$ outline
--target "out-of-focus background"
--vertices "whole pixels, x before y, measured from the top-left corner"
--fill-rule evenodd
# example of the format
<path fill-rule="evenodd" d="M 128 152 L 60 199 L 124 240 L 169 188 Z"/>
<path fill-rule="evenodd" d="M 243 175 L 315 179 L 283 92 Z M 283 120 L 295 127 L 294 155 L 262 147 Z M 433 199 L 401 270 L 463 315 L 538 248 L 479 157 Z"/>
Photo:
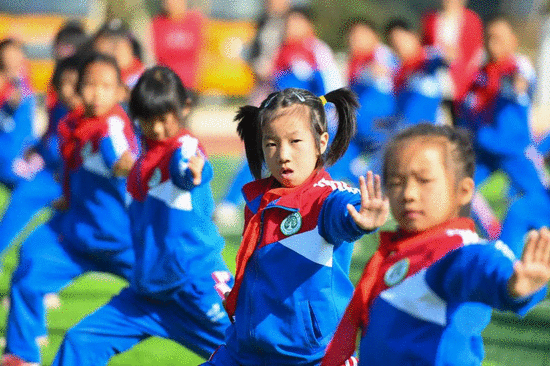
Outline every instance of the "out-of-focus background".
<path fill-rule="evenodd" d="M 263 9 L 263 2 L 254 0 L 189 0 L 189 7 L 200 10 L 206 17 L 205 34 L 196 78 L 197 105 L 190 121 L 191 129 L 203 141 L 215 167 L 214 195 L 217 200 L 221 197 L 238 166 L 243 149 L 236 135 L 233 119 L 237 106 L 246 102 L 254 85 L 254 74 L 243 58 L 255 34 L 255 24 Z M 52 45 L 55 34 L 66 21 L 76 19 L 82 21 L 90 35 L 108 19 L 120 18 L 127 22 L 142 47 L 144 64 L 151 65 L 155 62 L 151 36 L 151 19 L 161 11 L 161 0 L 0 0 L 0 38 L 15 37 L 23 43 L 28 60 L 31 84 L 39 96 L 39 104 L 35 121 L 37 134 L 43 130 L 46 116 L 44 103 L 46 92 L 53 71 Z M 484 333 L 487 356 L 484 365 L 524 365 L 535 366 L 550 365 L 550 301 L 545 301 L 522 321 L 507 314 L 495 313 L 492 322 Z M 315 27 L 318 36 L 333 48 L 343 77 L 346 69 L 346 53 L 342 23 L 354 16 L 367 16 L 381 25 L 392 17 L 403 17 L 418 26 L 422 15 L 439 6 L 440 0 L 304 0 L 292 2 L 311 5 L 316 13 Z M 82 277 L 61 293 L 62 306 L 48 312 L 49 342 L 43 348 L 44 364 L 50 363 L 66 330 L 84 316 L 105 302 L 126 284 L 110 275 L 94 273 Z M 505 14 L 512 20 L 520 40 L 520 50 L 538 65 L 543 26 L 549 15 L 542 10 L 549 6 L 545 0 L 471 0 L 467 5 L 485 20 L 499 13 Z M 112 359 L 109 365 L 195 365 L 201 360 L 174 342 L 158 339 L 149 339 L 131 350 Z M 550 127 L 548 110 L 550 103 L 543 96 L 550 92 L 542 90 L 537 92 L 532 127 L 534 134 L 540 134 Z M 503 175 L 497 174 L 482 188 L 482 192 L 501 217 L 505 209 L 500 195 L 507 183 Z M 352 266 L 352 277 L 355 282 L 374 248 L 375 238 L 367 238 L 358 243 Z M 4 255 L 2 272 L 0 276 L 0 292 L 7 295 L 11 273 L 17 262 L 17 245 Z M 224 255 L 229 267 L 234 271 L 234 260 L 240 239 L 240 228 L 223 231 L 227 244 Z M 4 325 L 7 313 L 6 307 L 0 307 L 0 324 Z M 37 215 L 31 226 L 47 219 L 47 214 Z M 0 200 L 6 202 L 8 195 L 5 191 Z"/>

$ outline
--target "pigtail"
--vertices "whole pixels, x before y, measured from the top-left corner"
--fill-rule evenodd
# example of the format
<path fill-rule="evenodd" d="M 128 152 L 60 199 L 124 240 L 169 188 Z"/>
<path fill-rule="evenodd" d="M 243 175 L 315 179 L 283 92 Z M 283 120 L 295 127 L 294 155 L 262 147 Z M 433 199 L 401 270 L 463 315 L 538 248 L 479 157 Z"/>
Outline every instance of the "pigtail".
<path fill-rule="evenodd" d="M 357 116 L 357 110 L 359 106 L 357 95 L 348 88 L 341 88 L 330 92 L 324 96 L 327 102 L 333 103 L 336 108 L 338 119 L 338 128 L 335 136 L 325 157 L 326 164 L 330 166 L 343 156 L 356 132 Z"/>
<path fill-rule="evenodd" d="M 248 105 L 240 108 L 234 120 L 238 123 L 237 132 L 242 141 L 244 142 L 246 155 L 250 170 L 252 174 L 256 179 L 260 179 L 261 177 L 263 158 L 263 152 L 261 146 L 261 142 L 259 118 L 259 113 L 260 109 L 256 107 Z"/>

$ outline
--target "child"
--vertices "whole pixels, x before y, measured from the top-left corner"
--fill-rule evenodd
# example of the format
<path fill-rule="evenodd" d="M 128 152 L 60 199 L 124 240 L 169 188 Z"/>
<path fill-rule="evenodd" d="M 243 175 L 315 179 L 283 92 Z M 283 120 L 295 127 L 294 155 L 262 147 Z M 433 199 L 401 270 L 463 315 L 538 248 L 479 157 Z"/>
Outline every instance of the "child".
<path fill-rule="evenodd" d="M 169 67 L 176 72 L 181 79 L 185 87 L 192 90 L 196 89 L 200 55 L 204 46 L 205 21 L 204 17 L 200 12 L 192 10 L 188 10 L 188 0 L 162 0 L 163 13 L 155 17 L 152 21 L 152 37 L 155 56 L 158 64 Z"/>
<path fill-rule="evenodd" d="M 287 14 L 284 40 L 275 59 L 274 68 L 274 82 L 275 90 L 281 90 L 289 87 L 306 89 L 317 95 L 328 93 L 344 85 L 332 51 L 327 45 L 316 37 L 313 25 L 312 10 L 306 7 L 296 6 L 290 9 Z"/>
<path fill-rule="evenodd" d="M 131 286 L 67 332 L 53 365 L 106 365 L 110 357 L 126 350 L 151 335 L 173 339 L 206 358 L 222 340 L 229 321 L 214 286 L 224 293 L 231 276 L 221 257 L 221 251 L 224 243 L 211 220 L 213 201 L 209 183 L 212 178 L 212 167 L 198 141 L 182 127 L 189 110 L 190 96 L 177 75 L 166 67 L 157 66 L 144 72 L 132 93 L 130 107 L 132 117 L 138 120 L 143 134 L 144 151 L 130 173 L 128 187 L 133 199 L 130 209 L 131 228 L 136 260 Z"/>
<path fill-rule="evenodd" d="M 440 49 L 444 57 L 449 64 L 450 72 L 455 88 L 454 98 L 455 102 L 461 102 L 468 91 L 481 65 L 483 50 L 483 24 L 479 16 L 473 11 L 466 8 L 467 0 L 441 0 L 442 10 L 430 12 L 422 18 L 422 43 L 427 46 L 433 46 Z"/>
<path fill-rule="evenodd" d="M 474 191 L 473 177 L 475 165 L 474 151 L 467 134 L 451 127 L 420 124 L 400 133 L 387 147 L 384 163 L 384 182 L 392 213 L 398 224 L 397 232 L 382 233 L 379 249 L 369 262 L 323 360 L 322 365 L 338 365 L 355 351 L 357 331 L 363 329 L 360 345 L 360 365 L 481 365 L 483 354 L 481 333 L 490 320 L 492 307 L 523 314 L 545 297 L 545 286 L 550 278 L 550 233 L 546 228 L 530 234 L 522 261 L 516 261 L 510 249 L 502 241 L 488 242 L 477 237 L 473 221 L 466 217 Z"/>
<path fill-rule="evenodd" d="M 21 44 L 16 40 L 9 38 L 0 41 L 0 164 L 0 182 L 12 191 L 27 175 L 35 172 L 21 169 L 15 164 L 16 160 L 21 157 L 26 147 L 33 143 L 35 139 L 32 130 L 36 104 L 36 99 L 30 88 L 25 67 L 26 59 Z"/>
<path fill-rule="evenodd" d="M 244 237 L 238 253 L 235 285 L 226 299 L 226 309 L 233 322 L 226 333 L 225 345 L 221 346 L 205 365 L 317 365 L 321 359 L 353 289 L 348 276 L 353 247 L 352 242 L 382 225 L 386 220 L 389 210 L 387 200 L 382 199 L 380 193 L 380 180 L 369 173 L 367 181 L 361 178 L 361 192 L 341 182 L 333 181 L 323 168 L 325 164 L 332 164 L 344 153 L 354 131 L 357 102 L 353 93 L 346 89 L 338 89 L 320 98 L 303 89 L 286 89 L 270 95 L 259 107 L 248 106 L 241 108 L 236 118 L 239 122 L 238 131 L 245 144 L 246 153 L 251 171 L 257 180 L 242 187 L 246 202 Z M 324 106 L 325 101 L 333 103 L 338 112 L 339 128 L 329 149 L 327 124 Z M 271 174 L 270 178 L 260 179 L 264 162 Z"/>
<path fill-rule="evenodd" d="M 42 299 L 45 293 L 57 292 L 78 276 L 89 271 L 105 271 L 129 279 L 134 261 L 134 254 L 132 250 L 126 201 L 125 177 L 131 168 L 137 148 L 130 121 L 117 102 L 117 96 L 122 87 L 120 73 L 115 59 L 101 54 L 93 54 L 80 67 L 77 89 L 82 99 L 84 108 L 72 112 L 60 123 L 59 130 L 61 141 L 60 149 L 64 164 L 63 196 L 51 204 L 58 210 L 48 224 L 37 228 L 21 248 L 19 264 L 12 277 L 10 293 L 11 303 L 7 324 L 6 346 L 2 365 L 19 365 L 23 362 L 36 363 L 40 361 L 40 354 L 36 339 L 46 335 L 46 320 Z"/>
<path fill-rule="evenodd" d="M 80 57 L 72 56 L 57 62 L 52 83 L 56 93 L 59 97 L 55 107 L 51 109 L 48 117 L 49 121 L 47 130 L 38 143 L 26 150 L 24 156 L 16 159 L 15 163 L 21 171 L 26 170 L 27 174 L 26 179 L 22 179 L 12 192 L 10 202 L 0 222 L 0 252 L 4 251 L 25 225 L 38 210 L 47 205 L 61 194 L 61 188 L 59 184 L 59 175 L 61 167 L 61 158 L 59 154 L 59 144 L 57 132 L 59 121 L 65 117 L 70 111 L 79 107 L 81 103 L 80 98 L 76 93 L 76 86 L 78 79 L 78 69 L 80 65 Z"/>
<path fill-rule="evenodd" d="M 136 44 L 132 35 L 126 24 L 119 19 L 112 19 L 104 24 L 95 35 L 92 42 L 94 50 L 98 52 L 113 56 L 116 60 L 121 71 L 122 79 L 127 88 L 127 95 L 129 95 L 130 90 L 134 87 L 145 68 L 136 52 Z"/>
<path fill-rule="evenodd" d="M 544 167 L 536 162 L 536 154 L 531 153 L 533 149 L 530 131 L 530 119 L 531 97 L 536 74 L 526 57 L 516 54 L 517 46 L 517 39 L 511 25 L 505 18 L 496 17 L 487 24 L 487 49 L 489 58 L 478 75 L 462 106 L 459 116 L 459 125 L 466 127 L 473 133 L 478 167 L 475 176 L 476 185 L 481 185 L 491 174 L 500 169 L 510 177 L 512 194 L 532 195 L 536 198 L 546 196 L 547 185 Z M 491 238 L 499 238 L 500 226 L 498 221 L 492 217 L 491 212 L 483 202 L 480 194 L 476 194 L 473 203 L 473 210 L 476 218 Z"/>
<path fill-rule="evenodd" d="M 423 122 L 436 123 L 440 124 L 444 122 L 441 112 L 441 103 L 444 98 L 448 98 L 453 92 L 453 87 L 446 63 L 436 49 L 422 47 L 419 36 L 405 20 L 395 19 L 390 21 L 386 27 L 385 34 L 389 44 L 400 60 L 401 64 L 394 77 L 394 91 L 397 103 L 397 118 L 401 126 L 408 126 Z"/>
<path fill-rule="evenodd" d="M 354 183 L 360 176 L 366 174 L 367 170 L 366 154 L 370 155 L 370 168 L 377 173 L 379 169 L 373 169 L 376 165 L 371 162 L 380 150 L 387 138 L 386 134 L 382 126 L 384 121 L 394 115 L 396 106 L 393 90 L 393 81 L 392 77 L 398 65 L 397 60 L 390 49 L 381 43 L 376 32 L 376 25 L 368 19 L 356 18 L 348 21 L 347 41 L 349 48 L 348 71 L 348 82 L 351 88 L 358 96 L 361 107 L 358 113 L 357 132 L 352 140 L 346 153 L 329 171 L 331 175 L 341 178 L 346 178 Z"/>

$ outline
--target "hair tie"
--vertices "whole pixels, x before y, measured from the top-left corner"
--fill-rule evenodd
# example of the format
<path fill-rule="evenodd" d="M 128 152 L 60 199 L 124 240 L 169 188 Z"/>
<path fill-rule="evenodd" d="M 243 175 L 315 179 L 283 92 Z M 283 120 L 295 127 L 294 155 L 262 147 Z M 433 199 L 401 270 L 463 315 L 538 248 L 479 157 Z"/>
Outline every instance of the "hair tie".
<path fill-rule="evenodd" d="M 325 106 L 327 102 L 326 98 L 324 97 L 326 96 L 320 96 L 319 99 L 320 99 L 323 106 Z"/>

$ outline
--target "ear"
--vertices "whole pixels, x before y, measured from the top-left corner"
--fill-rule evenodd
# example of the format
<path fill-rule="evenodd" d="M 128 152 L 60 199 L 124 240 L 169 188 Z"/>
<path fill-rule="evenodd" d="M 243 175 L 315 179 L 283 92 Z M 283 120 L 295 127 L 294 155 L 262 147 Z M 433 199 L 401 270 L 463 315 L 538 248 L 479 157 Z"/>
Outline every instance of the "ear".
<path fill-rule="evenodd" d="M 182 119 L 184 119 L 188 116 L 191 111 L 192 105 L 192 99 L 188 97 L 184 106 L 181 110 L 181 115 Z"/>
<path fill-rule="evenodd" d="M 320 137 L 320 150 L 321 156 L 326 151 L 328 144 L 329 139 L 329 135 L 328 132 L 324 132 Z"/>
<path fill-rule="evenodd" d="M 467 177 L 462 179 L 459 183 L 458 188 L 458 199 L 461 206 L 466 206 L 472 201 L 475 190 L 475 184 L 473 178 Z"/>

